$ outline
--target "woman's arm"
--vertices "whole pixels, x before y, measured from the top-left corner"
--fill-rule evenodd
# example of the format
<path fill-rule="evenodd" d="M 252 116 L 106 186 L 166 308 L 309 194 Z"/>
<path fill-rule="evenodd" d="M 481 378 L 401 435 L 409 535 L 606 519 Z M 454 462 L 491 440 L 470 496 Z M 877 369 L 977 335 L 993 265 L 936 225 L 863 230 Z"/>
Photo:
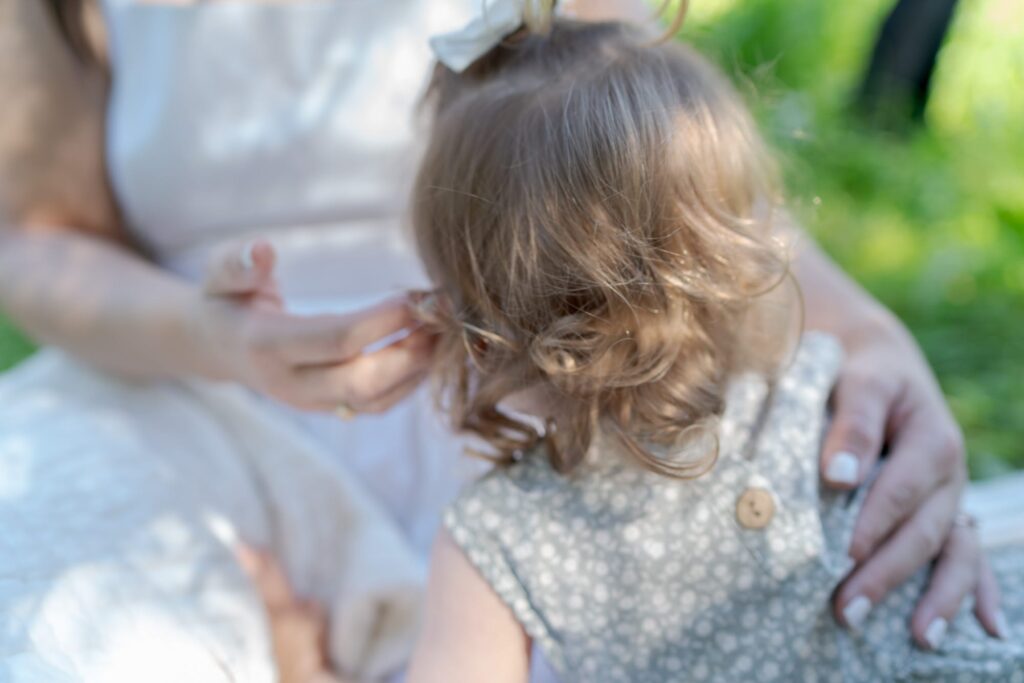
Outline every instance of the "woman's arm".
<path fill-rule="evenodd" d="M 212 374 L 214 370 L 194 347 L 186 325 L 195 294 L 185 283 L 165 274 L 135 254 L 122 228 L 107 181 L 103 157 L 103 132 L 108 80 L 103 64 L 78 57 L 62 39 L 44 3 L 34 0 L 11 0 L 0 6 L 0 90 L 6 95 L 0 113 L 0 309 L 37 340 L 62 346 L 83 358 L 108 369 L 135 374 Z"/>
<path fill-rule="evenodd" d="M 512 613 L 471 564 L 447 532 L 442 529 L 436 542 L 432 559 L 424 627 L 414 653 L 407 681 L 411 683 L 524 683 L 529 679 L 530 659 L 530 641 Z"/>
<path fill-rule="evenodd" d="M 972 529 L 953 526 L 966 480 L 965 451 L 961 434 L 927 362 L 913 338 L 900 321 L 851 280 L 808 238 L 803 239 L 792 263 L 804 295 L 807 327 L 831 332 L 841 340 L 848 358 L 833 394 L 834 417 L 821 454 L 822 479 L 835 488 L 854 488 L 862 483 L 886 445 L 889 455 L 866 499 L 852 539 L 850 553 L 858 565 L 834 596 L 837 617 L 856 629 L 866 616 L 862 609 L 849 607 L 860 597 L 860 603 L 874 605 L 930 561 L 937 560 L 929 588 L 919 602 L 910 624 L 915 639 L 924 649 L 936 647 L 926 636 L 930 625 L 941 617 L 949 623 L 968 594 L 976 596 L 975 611 L 981 624 L 993 637 L 999 634 L 999 599 L 994 577 L 983 558 Z"/>
<path fill-rule="evenodd" d="M 188 321 L 198 299 L 195 289 L 150 265 L 132 252 L 108 239 L 74 228 L 24 220 L 19 226 L 0 227 L 0 308 L 35 340 L 65 348 L 84 360 L 109 371 L 140 378 L 190 375 L 220 378 L 227 375 L 201 346 Z"/>
<path fill-rule="evenodd" d="M 107 371 L 142 378 L 194 376 L 240 382 L 302 409 L 372 412 L 386 409 L 416 386 L 431 356 L 431 336 L 422 330 L 372 355 L 360 352 L 369 343 L 416 323 L 405 301 L 396 301 L 355 315 L 300 318 L 281 311 L 273 276 L 274 254 L 268 245 L 239 245 L 216 259 L 205 290 L 161 270 L 134 249 L 123 228 L 105 176 L 103 137 L 108 78 L 100 62 L 81 60 L 60 37 L 52 20 L 39 0 L 10 0 L 0 5 L 0 92 L 5 93 L 0 113 L 0 309 L 37 340 L 60 347 Z"/>
<path fill-rule="evenodd" d="M 76 56 L 56 28 L 56 22 L 44 3 L 36 0 L 8 0 L 0 5 L 0 85 L 4 102 L 0 110 L 0 217 L 8 228 L 12 223 L 53 224 L 71 221 L 79 231 L 122 243 L 126 241 L 106 179 L 103 155 L 104 119 L 109 80 L 105 64 L 98 60 L 84 60 Z M 93 38 L 100 43 L 103 39 L 97 6 L 89 0 L 86 14 L 97 27 Z"/>

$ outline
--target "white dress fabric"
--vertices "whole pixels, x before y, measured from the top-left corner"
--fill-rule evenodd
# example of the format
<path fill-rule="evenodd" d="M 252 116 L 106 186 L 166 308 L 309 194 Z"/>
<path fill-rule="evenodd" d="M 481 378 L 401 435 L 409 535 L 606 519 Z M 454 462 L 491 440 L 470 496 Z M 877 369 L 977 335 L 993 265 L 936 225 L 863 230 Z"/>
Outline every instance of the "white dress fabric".
<path fill-rule="evenodd" d="M 329 416 L 303 415 L 239 388 L 194 381 L 133 384 L 93 371 L 56 350 L 45 350 L 0 380 L 0 683 L 271 682 L 274 668 L 261 604 L 235 562 L 232 545 L 237 537 L 267 548 L 281 558 L 298 592 L 327 604 L 333 625 L 330 653 L 335 663 L 369 681 L 400 669 L 414 632 L 428 550 L 443 507 L 482 468 L 463 458 L 422 391 L 388 414 L 343 422 Z M 431 67 L 427 38 L 465 23 L 475 0 L 304 0 L 276 3 L 230 1 L 156 5 L 133 0 L 104 0 L 114 65 L 106 157 L 116 194 L 130 228 L 160 264 L 188 279 L 198 279 L 211 253 L 221 245 L 258 237 L 269 238 L 279 250 L 281 280 L 288 307 L 295 312 L 341 312 L 427 283 L 403 226 L 405 199 L 421 138 L 413 115 Z"/>
<path fill-rule="evenodd" d="M 432 34 L 461 24 L 475 0 L 302 0 L 286 2 L 243 1 L 153 5 L 141 0 L 105 0 L 115 76 L 108 128 L 108 163 L 116 194 L 132 231 L 162 265 L 190 279 L 199 279 L 212 252 L 222 245 L 258 237 L 270 239 L 279 251 L 278 274 L 288 308 L 295 313 L 335 313 L 353 310 L 408 290 L 429 287 L 404 221 L 408 193 L 423 135 L 415 113 L 433 63 L 427 40 Z M 419 551 L 425 552 L 437 523 L 437 512 L 455 491 L 449 471 L 458 460 L 449 441 L 438 442 L 438 430 L 426 422 L 425 400 L 381 419 L 362 419 L 346 424 L 332 417 L 293 414 L 294 421 L 343 459 L 399 521 Z"/>
<path fill-rule="evenodd" d="M 90 370 L 55 352 L 46 352 L 0 381 L 0 623 L 0 681 L 21 683 L 54 681 L 137 682 L 274 681 L 275 675 L 261 605 L 237 565 L 231 548 L 239 537 L 282 558 L 299 591 L 326 606 L 332 618 L 331 654 L 344 670 L 373 679 L 402 665 L 413 638 L 423 581 L 421 561 L 379 504 L 318 445 L 239 388 L 191 383 L 129 385 Z"/>
<path fill-rule="evenodd" d="M 238 537 L 269 550 L 282 560 L 298 592 L 327 606 L 332 626 L 329 654 L 341 670 L 375 681 L 402 669 L 415 633 L 429 547 L 442 507 L 479 468 L 464 460 L 422 391 L 388 415 L 343 422 L 331 416 L 304 415 L 241 389 L 196 381 L 133 384 L 93 371 L 57 350 L 45 350 L 0 381 L 0 683 L 87 681 L 91 683 L 273 681 L 274 671 L 263 607 L 237 565 L 232 547 Z M 427 283 L 401 222 L 419 139 L 414 113 L 432 64 L 426 39 L 465 21 L 472 0 L 314 0 L 276 4 L 233 2 L 153 5 L 131 0 L 108 0 L 104 6 L 114 60 L 107 157 L 113 185 L 130 228 L 158 262 L 186 278 L 197 279 L 215 248 L 258 236 L 272 240 L 280 254 L 279 274 L 288 307 L 294 312 L 342 312 Z"/>

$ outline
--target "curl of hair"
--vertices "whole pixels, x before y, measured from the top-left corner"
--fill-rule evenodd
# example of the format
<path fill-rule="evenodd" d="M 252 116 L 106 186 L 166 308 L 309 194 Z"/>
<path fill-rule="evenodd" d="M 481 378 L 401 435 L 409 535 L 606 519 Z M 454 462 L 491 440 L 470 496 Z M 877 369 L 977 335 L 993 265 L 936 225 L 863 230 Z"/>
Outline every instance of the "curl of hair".
<path fill-rule="evenodd" d="M 431 316 L 441 334 L 436 371 L 440 401 L 457 428 L 475 433 L 488 444 L 490 456 L 504 463 L 544 441 L 555 468 L 566 472 L 582 460 L 599 430 L 613 436 L 645 467 L 675 477 L 697 476 L 711 466 L 718 451 L 714 438 L 692 458 L 687 447 L 715 435 L 729 377 L 747 370 L 772 373 L 787 350 L 793 310 L 788 265 L 773 223 L 779 201 L 774 168 L 747 112 L 724 79 L 695 53 L 676 43 L 654 44 L 640 31 L 621 24 L 584 24 L 558 19 L 543 34 L 531 31 L 497 48 L 459 75 L 439 67 L 428 100 L 435 114 L 432 138 L 418 177 L 413 204 L 413 222 L 421 256 L 449 303 Z M 530 387 L 544 387 L 554 407 L 548 430 L 540 430 L 500 406 L 509 396 Z M 656 456 L 654 445 L 685 456 Z"/>

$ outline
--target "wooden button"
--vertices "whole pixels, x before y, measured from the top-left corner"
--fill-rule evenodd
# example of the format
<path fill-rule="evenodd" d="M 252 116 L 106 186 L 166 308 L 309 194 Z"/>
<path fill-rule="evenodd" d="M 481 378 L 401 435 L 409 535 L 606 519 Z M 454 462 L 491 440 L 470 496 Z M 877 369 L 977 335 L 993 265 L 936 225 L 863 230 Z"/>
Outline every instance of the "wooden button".
<path fill-rule="evenodd" d="M 745 490 L 737 500 L 736 513 L 737 520 L 742 527 L 749 529 L 762 529 L 770 523 L 774 515 L 775 509 L 774 497 L 770 491 L 764 488 L 756 487 L 750 487 Z"/>

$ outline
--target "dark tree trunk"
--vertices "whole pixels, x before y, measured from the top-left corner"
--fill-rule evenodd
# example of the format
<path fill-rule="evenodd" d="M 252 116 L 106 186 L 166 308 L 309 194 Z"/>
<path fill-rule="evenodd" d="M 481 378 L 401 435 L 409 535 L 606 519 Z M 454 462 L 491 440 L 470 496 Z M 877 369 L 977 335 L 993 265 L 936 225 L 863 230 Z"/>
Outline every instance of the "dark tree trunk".
<path fill-rule="evenodd" d="M 903 125 L 921 120 L 927 100 L 930 83 L 938 54 L 952 19 L 957 0 L 899 0 L 880 30 L 868 69 L 861 87 L 856 104 L 858 109 L 871 120 L 884 125 Z"/>

